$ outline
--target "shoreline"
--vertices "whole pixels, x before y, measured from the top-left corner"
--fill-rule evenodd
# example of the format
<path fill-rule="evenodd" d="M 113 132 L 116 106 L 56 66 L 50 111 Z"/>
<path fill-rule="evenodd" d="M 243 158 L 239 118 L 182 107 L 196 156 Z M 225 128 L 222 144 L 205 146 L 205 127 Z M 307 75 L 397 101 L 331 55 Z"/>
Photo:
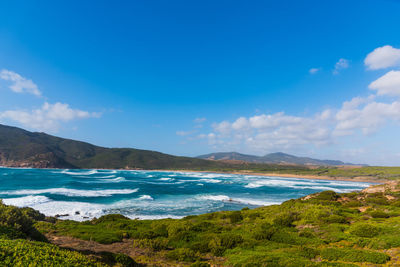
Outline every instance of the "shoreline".
<path fill-rule="evenodd" d="M 359 176 L 355 177 L 344 177 L 322 176 L 315 175 L 297 174 L 271 173 L 264 173 L 248 171 L 245 170 L 241 171 L 230 171 L 226 172 L 220 171 L 202 171 L 198 170 L 178 169 L 118 169 L 96 168 L 91 169 L 70 169 L 73 170 L 103 170 L 136 171 L 140 171 L 149 172 L 153 171 L 160 172 L 182 172 L 205 173 L 228 174 L 247 175 L 258 176 L 273 177 L 290 178 L 294 178 L 312 180 L 322 180 L 341 181 L 358 182 L 362 182 L 378 184 L 384 184 L 389 182 L 393 180 Z M 64 170 L 67 168 L 44 168 L 24 167 L 20 167 L 0 166 L 0 168 L 26 169 L 52 170 Z"/>
<path fill-rule="evenodd" d="M 310 180 L 325 180 L 338 181 L 361 182 L 379 184 L 384 184 L 390 182 L 391 180 L 380 179 L 376 179 L 368 177 L 339 177 L 327 176 L 305 175 L 293 174 L 271 173 L 263 173 L 247 171 L 233 171 L 229 172 L 213 171 L 209 171 L 187 170 L 160 170 L 142 170 L 145 171 L 170 172 L 184 172 L 205 173 L 228 174 L 248 175 L 257 176 L 273 177 L 290 178 L 294 178 Z"/>

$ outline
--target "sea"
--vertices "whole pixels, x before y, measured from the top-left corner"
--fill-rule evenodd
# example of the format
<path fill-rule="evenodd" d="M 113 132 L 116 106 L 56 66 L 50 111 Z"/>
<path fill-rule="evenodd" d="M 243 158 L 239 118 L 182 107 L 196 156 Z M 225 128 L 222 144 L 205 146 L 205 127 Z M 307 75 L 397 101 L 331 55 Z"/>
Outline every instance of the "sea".
<path fill-rule="evenodd" d="M 105 170 L 93 169 L 87 170 L 0 168 L 0 197 L 5 204 L 21 207 L 31 207 L 48 216 L 54 216 L 58 215 L 60 219 L 68 219 L 80 221 L 93 219 L 108 214 L 120 214 L 133 219 L 181 218 L 190 215 L 195 215 L 224 210 L 239 210 L 245 207 L 254 208 L 267 205 L 279 204 L 287 200 L 302 197 L 312 193 L 328 190 L 333 190 L 337 192 L 345 192 L 358 191 L 368 187 L 370 183 L 358 182 L 304 179 L 284 177 L 277 177 L 197 172 L 122 170 Z"/>

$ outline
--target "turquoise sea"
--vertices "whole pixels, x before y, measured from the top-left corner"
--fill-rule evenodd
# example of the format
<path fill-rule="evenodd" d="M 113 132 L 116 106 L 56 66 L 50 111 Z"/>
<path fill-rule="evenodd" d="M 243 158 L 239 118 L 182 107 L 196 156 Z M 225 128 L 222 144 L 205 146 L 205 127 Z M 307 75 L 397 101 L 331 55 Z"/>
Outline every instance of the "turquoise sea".
<path fill-rule="evenodd" d="M 253 208 L 264 205 L 278 204 L 289 199 L 301 197 L 316 192 L 326 190 L 333 190 L 337 192 L 347 192 L 364 189 L 370 183 L 321 180 L 313 180 L 279 177 L 273 177 L 227 174 L 161 171 L 95 170 L 39 169 L 0 168 L 0 196 L 5 204 L 34 208 L 49 216 L 64 215 L 61 219 L 85 220 L 111 213 L 119 213 L 131 218 L 149 219 L 162 218 L 178 218 L 186 216 L 224 210 L 237 210 L 247 207 Z"/>

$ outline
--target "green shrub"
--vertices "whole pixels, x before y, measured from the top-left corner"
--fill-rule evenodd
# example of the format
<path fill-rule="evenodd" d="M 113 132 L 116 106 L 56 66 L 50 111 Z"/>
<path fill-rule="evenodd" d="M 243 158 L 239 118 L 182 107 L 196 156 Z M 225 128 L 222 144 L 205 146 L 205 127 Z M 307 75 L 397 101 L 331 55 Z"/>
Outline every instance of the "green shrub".
<path fill-rule="evenodd" d="M 353 225 L 350 230 L 351 234 L 361 237 L 365 237 L 370 238 L 375 236 L 379 234 L 380 231 L 379 228 L 370 224 L 362 223 L 358 223 L 360 224 Z"/>
<path fill-rule="evenodd" d="M 198 255 L 192 250 L 188 248 L 179 248 L 168 252 L 167 255 L 168 258 L 174 260 L 178 261 L 182 261 L 193 262 L 199 259 Z"/>
<path fill-rule="evenodd" d="M 118 263 L 124 267 L 132 267 L 141 266 L 135 262 L 132 258 L 124 254 L 118 253 L 120 254 L 116 254 L 114 258 L 115 258 L 116 263 Z"/>
<path fill-rule="evenodd" d="M 243 220 L 243 217 L 240 211 L 233 211 L 235 212 L 231 212 L 228 216 L 228 219 L 229 217 L 231 223 L 234 224 L 239 222 Z"/>
<path fill-rule="evenodd" d="M 389 205 L 389 201 L 383 196 L 379 196 L 381 197 L 368 197 L 364 200 L 368 203 L 382 205 Z"/>
<path fill-rule="evenodd" d="M 146 248 L 150 248 L 155 251 L 159 251 L 164 250 L 168 248 L 168 239 L 164 238 L 159 238 L 157 239 L 148 239 L 134 240 L 134 246 L 137 247 Z"/>
<path fill-rule="evenodd" d="M 0 261 L 2 266 L 78 266 L 82 267 L 89 266 L 104 266 L 103 264 L 96 262 L 77 252 L 59 248 L 57 246 L 41 242 L 22 240 L 0 240 Z"/>
<path fill-rule="evenodd" d="M 347 221 L 345 217 L 339 215 L 333 214 L 327 217 L 323 218 L 323 221 L 327 223 L 346 223 Z"/>
<path fill-rule="evenodd" d="M 277 231 L 277 227 L 272 225 L 268 223 L 264 223 L 254 230 L 253 235 L 253 237 L 257 240 L 270 240 L 273 234 Z"/>
<path fill-rule="evenodd" d="M 322 200 L 331 201 L 335 201 L 340 197 L 336 192 L 332 191 L 324 191 L 319 193 L 312 199 Z"/>
<path fill-rule="evenodd" d="M 383 211 L 379 210 L 375 210 L 369 213 L 372 216 L 370 217 L 377 218 L 389 218 L 390 216 L 389 214 Z"/>
<path fill-rule="evenodd" d="M 196 261 L 196 262 L 191 264 L 190 267 L 210 267 L 210 264 L 209 264 L 205 262 Z"/>
<path fill-rule="evenodd" d="M 368 262 L 377 264 L 381 264 L 385 263 L 390 260 L 389 256 L 383 253 L 371 251 L 363 250 L 359 250 L 347 248 L 326 248 L 321 251 L 321 257 L 326 260 L 335 261 L 339 260 L 351 262 Z"/>
<path fill-rule="evenodd" d="M 289 212 L 290 213 L 286 213 L 278 215 L 273 221 L 274 224 L 280 226 L 288 227 L 292 227 L 293 225 L 292 223 L 297 220 L 297 213 Z"/>

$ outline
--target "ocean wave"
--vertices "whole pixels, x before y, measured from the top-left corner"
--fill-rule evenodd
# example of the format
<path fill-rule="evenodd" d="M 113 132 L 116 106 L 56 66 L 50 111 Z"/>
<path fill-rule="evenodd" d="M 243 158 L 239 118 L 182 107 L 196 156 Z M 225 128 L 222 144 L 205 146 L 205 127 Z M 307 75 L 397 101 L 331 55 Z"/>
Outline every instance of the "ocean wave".
<path fill-rule="evenodd" d="M 7 191 L 0 191 L 0 195 L 33 195 L 46 194 L 63 195 L 73 197 L 108 197 L 113 195 L 124 194 L 129 194 L 137 192 L 139 190 L 138 188 L 134 189 L 116 189 L 94 190 L 81 190 L 77 189 L 59 188 L 51 188 L 49 189 L 43 189 L 35 190 L 27 189 L 23 190 Z"/>
<path fill-rule="evenodd" d="M 272 205 L 281 203 L 282 202 L 265 201 L 256 199 L 240 198 L 232 198 L 226 195 L 201 195 L 203 196 L 198 196 L 197 199 L 202 200 L 217 201 L 228 202 L 246 204 L 257 206 L 261 206 Z"/>
<path fill-rule="evenodd" d="M 228 196 L 224 195 L 201 195 L 203 196 L 199 196 L 198 199 L 203 200 L 222 201 L 229 201 L 232 199 Z"/>
<path fill-rule="evenodd" d="M 11 205 L 21 207 L 25 207 L 29 206 L 34 205 L 45 203 L 51 201 L 48 197 L 44 196 L 40 196 L 30 195 L 28 196 L 27 196 L 16 198 L 9 198 L 3 199 L 3 203 L 7 205 Z"/>
<path fill-rule="evenodd" d="M 142 195 L 142 196 L 137 199 L 139 200 L 155 200 L 149 195 Z"/>
<path fill-rule="evenodd" d="M 223 180 L 213 179 L 200 179 L 197 181 L 201 182 L 210 183 L 221 183 L 222 181 Z"/>
<path fill-rule="evenodd" d="M 173 178 L 165 177 L 158 179 L 161 181 L 170 181 L 175 180 Z"/>
<path fill-rule="evenodd" d="M 64 170 L 59 173 L 61 173 L 71 175 L 79 175 L 83 176 L 87 175 L 91 175 L 99 173 L 97 170 L 81 171 L 74 171 L 72 172 L 68 170 Z"/>

